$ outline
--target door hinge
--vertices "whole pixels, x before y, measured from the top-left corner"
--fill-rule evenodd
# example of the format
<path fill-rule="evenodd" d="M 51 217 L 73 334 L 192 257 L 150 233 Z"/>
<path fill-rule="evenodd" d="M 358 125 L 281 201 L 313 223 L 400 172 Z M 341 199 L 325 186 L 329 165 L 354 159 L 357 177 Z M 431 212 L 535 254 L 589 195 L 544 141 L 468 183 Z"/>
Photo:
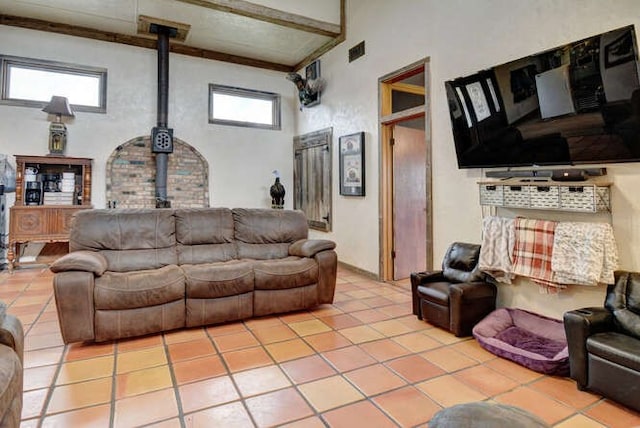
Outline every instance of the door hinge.
<path fill-rule="evenodd" d="M 392 250 L 391 253 L 391 258 L 394 259 L 396 258 L 396 254 L 395 250 Z"/>
<path fill-rule="evenodd" d="M 395 144 L 395 140 L 394 138 L 390 138 L 389 142 L 391 146 L 394 146 Z"/>

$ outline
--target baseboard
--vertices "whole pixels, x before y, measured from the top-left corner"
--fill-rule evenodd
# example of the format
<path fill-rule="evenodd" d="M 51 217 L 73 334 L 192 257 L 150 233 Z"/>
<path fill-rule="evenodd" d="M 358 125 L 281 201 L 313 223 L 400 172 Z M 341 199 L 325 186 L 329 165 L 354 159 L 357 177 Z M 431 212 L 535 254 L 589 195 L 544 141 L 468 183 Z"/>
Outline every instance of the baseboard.
<path fill-rule="evenodd" d="M 338 261 L 338 266 L 342 268 L 346 269 L 363 276 L 369 278 L 373 280 L 379 281 L 380 279 L 379 275 L 373 273 L 354 266 L 340 261 Z"/>

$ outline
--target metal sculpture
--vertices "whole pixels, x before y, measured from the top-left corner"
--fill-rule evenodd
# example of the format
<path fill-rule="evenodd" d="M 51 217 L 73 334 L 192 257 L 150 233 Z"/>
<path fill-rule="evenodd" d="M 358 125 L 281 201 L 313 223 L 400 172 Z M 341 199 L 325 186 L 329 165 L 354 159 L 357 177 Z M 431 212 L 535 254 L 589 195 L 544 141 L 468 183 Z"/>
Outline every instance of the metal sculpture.
<path fill-rule="evenodd" d="M 284 204 L 285 190 L 284 186 L 280 182 L 280 175 L 278 170 L 274 170 L 273 173 L 276 176 L 274 184 L 270 188 L 270 195 L 272 199 L 272 208 L 277 209 L 284 209 Z"/>

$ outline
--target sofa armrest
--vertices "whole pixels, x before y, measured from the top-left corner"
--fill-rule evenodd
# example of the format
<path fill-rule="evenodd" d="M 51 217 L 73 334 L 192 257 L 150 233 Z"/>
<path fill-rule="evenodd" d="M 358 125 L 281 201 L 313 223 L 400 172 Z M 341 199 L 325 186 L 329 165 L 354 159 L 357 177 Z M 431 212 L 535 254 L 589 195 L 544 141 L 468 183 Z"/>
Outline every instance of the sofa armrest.
<path fill-rule="evenodd" d="M 100 277 L 108 268 L 108 263 L 105 257 L 101 253 L 90 251 L 74 251 L 59 258 L 52 263 L 50 267 L 50 270 L 55 273 L 73 271 L 80 271 L 91 272 Z"/>
<path fill-rule="evenodd" d="M 335 251 L 331 250 L 325 250 L 317 253 L 314 258 L 318 264 L 318 304 L 329 303 L 333 303 L 337 276 L 337 255 Z"/>
<path fill-rule="evenodd" d="M 94 329 L 95 308 L 94 303 L 94 297 L 95 277 L 93 272 L 75 271 L 57 272 L 54 276 L 53 285 L 60 328 L 63 340 L 66 344 L 76 342 L 94 340 L 95 336 Z"/>
<path fill-rule="evenodd" d="M 613 330 L 615 330 L 612 313 L 603 307 L 589 307 L 566 312 L 563 317 L 565 331 L 568 345 L 570 369 L 570 377 L 576 381 L 579 389 L 585 389 L 588 383 L 588 363 L 586 343 L 589 336 L 596 333 Z"/>
<path fill-rule="evenodd" d="M 289 248 L 289 255 L 303 257 L 314 257 L 318 253 L 322 251 L 331 250 L 335 249 L 336 245 L 335 242 L 329 240 L 315 239 L 301 239 L 291 244 Z"/>
<path fill-rule="evenodd" d="M 337 255 L 334 250 L 336 246 L 335 242 L 330 240 L 318 239 L 301 239 L 292 243 L 289 247 L 289 255 L 292 256 L 312 258 L 317 262 L 318 268 L 318 304 L 328 303 L 332 303 L 334 298 L 337 275 Z"/>
<path fill-rule="evenodd" d="M 23 361 L 24 345 L 24 333 L 22 324 L 18 318 L 12 315 L 3 312 L 1 321 L 0 322 L 0 343 L 13 349 L 18 356 L 21 362 Z"/>
<path fill-rule="evenodd" d="M 497 291 L 495 284 L 483 281 L 473 281 L 475 282 L 452 283 L 450 287 L 452 297 L 461 301 L 464 300 L 472 300 L 487 297 L 487 298 L 491 297 L 495 298 Z"/>
<path fill-rule="evenodd" d="M 418 286 L 429 282 L 433 282 L 446 281 L 444 277 L 443 272 L 438 270 L 439 271 L 429 271 L 425 272 L 411 273 L 410 278 L 412 285 Z"/>

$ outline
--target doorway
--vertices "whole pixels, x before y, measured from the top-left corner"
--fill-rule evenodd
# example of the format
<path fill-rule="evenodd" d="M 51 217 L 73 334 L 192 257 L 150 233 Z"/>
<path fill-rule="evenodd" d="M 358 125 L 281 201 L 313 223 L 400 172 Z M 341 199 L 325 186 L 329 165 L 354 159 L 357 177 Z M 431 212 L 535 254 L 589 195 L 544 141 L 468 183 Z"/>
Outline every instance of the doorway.
<path fill-rule="evenodd" d="M 428 60 L 424 60 L 380 78 L 381 180 L 381 238 L 380 277 L 386 281 L 399 281 L 406 280 L 412 272 L 428 270 L 432 268 L 432 228 L 430 127 L 428 108 Z"/>

